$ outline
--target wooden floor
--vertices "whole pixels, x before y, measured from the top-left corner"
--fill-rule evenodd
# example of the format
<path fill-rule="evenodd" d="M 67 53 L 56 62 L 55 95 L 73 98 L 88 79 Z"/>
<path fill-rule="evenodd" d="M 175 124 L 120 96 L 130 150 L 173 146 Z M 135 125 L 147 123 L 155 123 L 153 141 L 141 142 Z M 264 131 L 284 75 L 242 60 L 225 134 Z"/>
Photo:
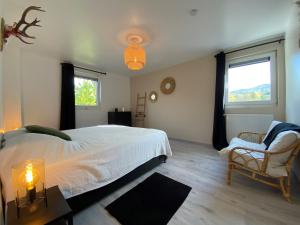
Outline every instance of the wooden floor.
<path fill-rule="evenodd" d="M 104 207 L 145 179 L 154 172 L 158 172 L 177 180 L 192 187 L 192 190 L 185 202 L 170 221 L 169 225 L 228 225 L 286 225 L 300 224 L 300 185 L 294 181 L 293 186 L 293 204 L 286 202 L 279 191 L 253 181 L 234 173 L 232 186 L 227 186 L 225 181 L 226 175 L 226 163 L 221 160 L 216 151 L 208 147 L 190 143 L 175 141 L 171 141 L 171 145 L 174 156 L 169 158 L 168 162 L 156 168 L 98 203 L 75 216 L 74 225 L 118 225 L 119 223 L 107 213 Z"/>

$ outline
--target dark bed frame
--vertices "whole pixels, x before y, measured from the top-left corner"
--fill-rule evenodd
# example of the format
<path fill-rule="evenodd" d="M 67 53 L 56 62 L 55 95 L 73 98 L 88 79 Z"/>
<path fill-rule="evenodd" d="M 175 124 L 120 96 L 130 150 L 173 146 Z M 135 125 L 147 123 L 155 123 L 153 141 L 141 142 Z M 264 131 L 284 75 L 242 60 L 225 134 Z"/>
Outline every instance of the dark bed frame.
<path fill-rule="evenodd" d="M 74 197 L 67 199 L 68 204 L 69 204 L 73 211 L 73 213 L 77 213 L 98 201 L 117 190 L 122 187 L 149 171 L 156 167 L 162 163 L 165 163 L 167 159 L 167 155 L 162 155 L 157 157 L 156 157 L 143 164 L 127 174 L 111 183 L 98 189 L 90 191 Z"/>

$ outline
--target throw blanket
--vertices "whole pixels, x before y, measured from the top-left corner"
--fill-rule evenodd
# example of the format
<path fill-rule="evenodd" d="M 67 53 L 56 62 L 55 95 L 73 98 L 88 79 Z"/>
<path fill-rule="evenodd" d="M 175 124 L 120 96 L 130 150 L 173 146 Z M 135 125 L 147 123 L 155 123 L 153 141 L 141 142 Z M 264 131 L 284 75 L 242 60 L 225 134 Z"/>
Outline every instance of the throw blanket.
<path fill-rule="evenodd" d="M 286 131 L 295 131 L 300 133 L 300 127 L 296 125 L 289 123 L 281 123 L 277 125 L 270 131 L 270 132 L 267 136 L 264 141 L 265 146 L 266 144 L 266 149 L 268 149 L 271 144 L 277 136 L 280 133 Z"/>

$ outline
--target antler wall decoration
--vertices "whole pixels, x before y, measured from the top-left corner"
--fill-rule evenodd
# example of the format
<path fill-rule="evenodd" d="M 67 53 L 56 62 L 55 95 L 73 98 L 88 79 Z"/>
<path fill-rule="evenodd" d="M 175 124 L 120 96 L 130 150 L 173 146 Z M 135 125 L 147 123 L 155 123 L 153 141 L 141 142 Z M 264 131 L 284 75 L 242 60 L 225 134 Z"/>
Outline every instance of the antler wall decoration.
<path fill-rule="evenodd" d="M 0 45 L 0 49 L 2 52 L 5 43 L 6 43 L 8 38 L 12 36 L 14 36 L 24 43 L 29 44 L 33 44 L 33 43 L 26 40 L 27 39 L 35 39 L 35 37 L 28 34 L 27 31 L 30 27 L 41 27 L 40 23 L 39 25 L 40 20 L 36 19 L 31 22 L 26 22 L 26 18 L 29 12 L 34 10 L 35 11 L 46 12 L 40 8 L 42 7 L 32 6 L 31 6 L 24 10 L 24 11 L 20 20 L 12 25 L 6 25 L 4 20 L 2 17 L 1 22 L 1 28 Z"/>

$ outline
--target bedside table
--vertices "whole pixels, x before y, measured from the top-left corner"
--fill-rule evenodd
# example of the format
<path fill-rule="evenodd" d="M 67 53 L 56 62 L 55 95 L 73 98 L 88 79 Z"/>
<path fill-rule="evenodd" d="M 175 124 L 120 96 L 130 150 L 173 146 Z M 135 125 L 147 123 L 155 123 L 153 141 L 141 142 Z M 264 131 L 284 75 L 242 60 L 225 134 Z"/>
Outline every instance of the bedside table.
<path fill-rule="evenodd" d="M 20 218 L 17 217 L 17 212 L 16 205 L 14 201 L 9 202 L 7 206 L 7 225 L 53 225 L 60 224 L 58 225 L 64 224 L 73 225 L 73 215 L 72 211 L 62 194 L 57 186 L 47 189 L 47 203 L 48 201 L 47 208 L 43 201 L 39 203 L 39 207 L 36 212 L 30 213 L 27 207 L 20 210 Z"/>

